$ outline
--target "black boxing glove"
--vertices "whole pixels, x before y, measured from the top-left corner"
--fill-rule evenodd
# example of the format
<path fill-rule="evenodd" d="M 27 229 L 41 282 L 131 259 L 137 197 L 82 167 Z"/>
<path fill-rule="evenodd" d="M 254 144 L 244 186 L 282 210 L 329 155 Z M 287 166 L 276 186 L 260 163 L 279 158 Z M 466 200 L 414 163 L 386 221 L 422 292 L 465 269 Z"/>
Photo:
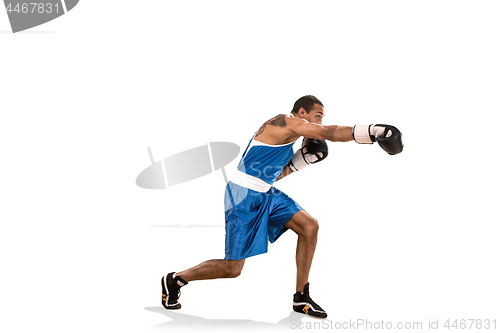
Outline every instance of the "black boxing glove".
<path fill-rule="evenodd" d="M 295 153 L 290 161 L 289 160 L 288 166 L 293 172 L 298 171 L 310 164 L 316 163 L 326 158 L 328 154 L 328 148 L 327 144 L 325 140 L 320 140 L 308 138 L 304 138 L 302 143 L 302 147 Z"/>
<path fill-rule="evenodd" d="M 366 144 L 366 143 L 371 144 L 374 142 L 378 142 L 382 149 L 384 149 L 388 154 L 392 155 L 399 154 L 403 149 L 404 145 L 402 133 L 395 127 L 390 125 L 379 124 L 373 125 L 355 125 L 353 129 L 353 137 L 357 143 Z"/>

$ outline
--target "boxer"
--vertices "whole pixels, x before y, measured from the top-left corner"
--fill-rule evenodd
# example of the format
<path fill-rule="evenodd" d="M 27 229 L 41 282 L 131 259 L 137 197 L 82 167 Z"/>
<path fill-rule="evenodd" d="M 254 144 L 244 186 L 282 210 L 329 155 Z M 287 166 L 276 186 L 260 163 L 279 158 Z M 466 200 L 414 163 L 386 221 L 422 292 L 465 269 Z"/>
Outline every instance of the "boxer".
<path fill-rule="evenodd" d="M 243 154 L 235 174 L 227 184 L 225 192 L 225 258 L 205 261 L 194 267 L 178 272 L 172 272 L 162 277 L 162 304 L 167 309 L 179 309 L 180 288 L 192 281 L 222 278 L 234 278 L 240 275 L 246 258 L 266 253 L 268 248 L 268 243 L 273 243 L 285 232 L 290 229 L 298 235 L 296 254 L 296 292 L 293 296 L 293 311 L 325 319 L 328 315 L 318 304 L 313 301 L 309 293 L 309 273 L 315 251 L 319 226 L 318 221 L 306 212 L 298 203 L 281 191 L 273 186 L 275 182 L 310 165 L 324 160 L 328 154 L 328 146 L 326 141 L 335 142 L 355 141 L 361 144 L 372 144 L 376 141 L 389 155 L 399 154 L 403 149 L 402 133 L 395 126 L 379 124 L 347 126 L 329 125 L 321 124 L 325 114 L 324 105 L 315 96 L 307 95 L 296 100 L 290 115 L 280 114 L 264 123 L 253 136 Z M 301 148 L 294 153 L 292 146 L 299 137 L 304 137 Z"/>

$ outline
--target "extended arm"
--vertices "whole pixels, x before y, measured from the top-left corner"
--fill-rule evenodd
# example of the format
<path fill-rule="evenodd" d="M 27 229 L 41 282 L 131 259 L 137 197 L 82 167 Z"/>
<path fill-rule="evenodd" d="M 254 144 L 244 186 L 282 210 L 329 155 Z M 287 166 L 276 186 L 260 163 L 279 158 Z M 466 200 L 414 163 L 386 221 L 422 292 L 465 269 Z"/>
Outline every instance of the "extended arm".
<path fill-rule="evenodd" d="M 328 125 L 323 125 L 312 123 L 306 121 L 301 119 L 298 119 L 291 122 L 290 130 L 294 133 L 303 137 L 316 139 L 321 140 L 328 140 L 334 142 L 346 142 L 354 140 L 353 133 L 353 127 L 348 126 Z"/>
<path fill-rule="evenodd" d="M 290 130 L 297 135 L 322 140 L 328 140 L 334 142 L 345 142 L 354 140 L 358 143 L 367 144 L 371 144 L 377 142 L 388 154 L 392 155 L 399 154 L 403 149 L 404 144 L 401 132 L 395 126 L 381 124 L 363 125 L 357 125 L 353 127 L 332 125 L 328 126 L 312 123 L 299 119 L 300 120 L 291 122 Z"/>
<path fill-rule="evenodd" d="M 391 155 L 400 153 L 403 148 L 402 134 L 394 126 L 386 125 L 362 125 L 353 127 L 333 125 L 325 126 L 318 124 L 310 123 L 306 121 L 299 120 L 294 122 L 291 127 L 292 133 L 311 139 L 317 139 L 311 141 L 328 140 L 334 142 L 346 142 L 354 140 L 359 143 L 372 143 L 377 141 L 384 150 Z M 292 159 L 283 169 L 277 180 L 279 180 L 294 172 L 299 170 L 311 163 L 315 163 L 320 160 L 324 159 L 328 153 L 327 144 L 323 141 L 318 146 L 325 145 L 317 151 L 323 151 L 322 156 L 310 152 L 303 147 L 295 153 Z M 317 142 L 316 145 L 321 142 Z"/>

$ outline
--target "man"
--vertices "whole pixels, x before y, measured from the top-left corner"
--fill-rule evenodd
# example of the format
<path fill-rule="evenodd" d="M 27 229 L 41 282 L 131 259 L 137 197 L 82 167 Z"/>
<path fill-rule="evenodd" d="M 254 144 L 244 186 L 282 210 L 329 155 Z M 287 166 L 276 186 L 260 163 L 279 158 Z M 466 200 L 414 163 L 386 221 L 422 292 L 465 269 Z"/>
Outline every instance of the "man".
<path fill-rule="evenodd" d="M 352 127 L 331 125 L 323 127 L 322 122 L 325 113 L 323 105 L 315 96 L 307 95 L 297 100 L 290 115 L 280 114 L 263 124 L 253 137 L 243 154 L 236 173 L 226 187 L 225 198 L 226 233 L 226 255 L 224 260 L 209 260 L 189 269 L 177 273 L 172 272 L 162 278 L 162 305 L 168 309 L 178 309 L 182 306 L 178 301 L 181 287 L 192 281 L 199 280 L 223 278 L 234 278 L 240 275 L 246 258 L 267 252 L 268 241 L 273 243 L 288 229 L 293 230 L 298 236 L 296 255 L 297 274 L 296 279 L 296 292 L 293 297 L 293 307 L 294 311 L 322 318 L 327 318 L 326 312 L 310 298 L 308 277 L 315 250 L 319 225 L 317 220 L 310 215 L 298 204 L 284 193 L 272 186 L 274 182 L 302 169 L 309 164 L 318 162 L 325 158 L 328 152 L 325 140 L 333 142 L 345 142 L 355 140 L 359 143 L 371 143 L 378 141 L 382 148 L 391 154 L 399 153 L 403 147 L 401 134 L 395 127 L 386 125 L 364 125 Z M 303 146 L 294 154 L 292 146 L 299 137 L 304 137 Z"/>

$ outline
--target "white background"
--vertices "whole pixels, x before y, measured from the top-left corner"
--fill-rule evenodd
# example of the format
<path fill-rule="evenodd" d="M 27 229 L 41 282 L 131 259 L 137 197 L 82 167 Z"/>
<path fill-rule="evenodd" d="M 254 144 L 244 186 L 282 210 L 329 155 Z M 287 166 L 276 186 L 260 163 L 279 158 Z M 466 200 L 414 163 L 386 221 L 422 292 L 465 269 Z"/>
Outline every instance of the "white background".
<path fill-rule="evenodd" d="M 438 320 L 441 327 L 447 319 L 495 319 L 500 330 L 498 187 L 498 124 L 500 76 L 500 3 L 489 1 L 81 1 L 71 12 L 50 23 L 13 35 L 5 12 L 0 10 L 1 265 L 0 283 L 1 327 L 2 332 L 125 332 L 206 329 L 231 330 L 270 330 L 291 328 L 314 320 L 291 314 L 292 295 L 295 291 L 295 235 L 289 231 L 270 247 L 269 253 L 248 259 L 242 274 L 238 279 L 194 282 L 182 290 L 182 310 L 168 313 L 160 304 L 160 276 L 224 255 L 223 178 L 220 172 L 165 190 L 144 190 L 135 185 L 135 177 L 150 164 L 149 146 L 156 160 L 213 141 L 236 142 L 243 150 L 252 134 L 266 120 L 280 113 L 289 113 L 296 98 L 314 93 L 325 105 L 325 124 L 346 125 L 380 123 L 394 124 L 405 134 L 405 151 L 390 157 L 377 146 L 330 142 L 330 157 L 276 184 L 320 221 L 319 243 L 310 276 L 311 294 L 335 322 L 363 319 L 374 322 L 397 322 Z M 229 176 L 234 172 L 239 157 L 225 168 Z"/>

